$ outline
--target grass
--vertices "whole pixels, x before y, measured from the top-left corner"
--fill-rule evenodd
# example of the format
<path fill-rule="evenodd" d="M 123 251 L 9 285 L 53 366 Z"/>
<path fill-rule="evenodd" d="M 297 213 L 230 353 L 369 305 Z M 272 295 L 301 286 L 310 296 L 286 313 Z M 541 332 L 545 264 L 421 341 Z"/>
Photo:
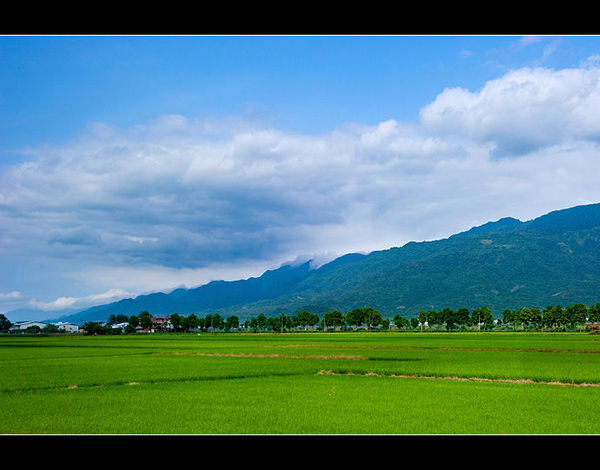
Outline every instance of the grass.
<path fill-rule="evenodd" d="M 289 334 L 246 334 L 162 335 L 103 337 L 62 336 L 40 337 L 0 336 L 0 433 L 9 434 L 214 434 L 535 434 L 600 434 L 600 409 L 594 405 L 600 397 L 600 336 L 575 333 L 524 334 L 520 333 L 328 333 Z"/>

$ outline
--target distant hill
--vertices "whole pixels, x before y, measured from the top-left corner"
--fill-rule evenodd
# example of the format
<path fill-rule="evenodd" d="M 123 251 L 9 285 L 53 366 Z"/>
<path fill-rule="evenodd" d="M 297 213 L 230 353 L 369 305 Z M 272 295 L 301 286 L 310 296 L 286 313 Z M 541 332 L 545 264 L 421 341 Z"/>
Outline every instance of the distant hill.
<path fill-rule="evenodd" d="M 589 304 L 600 301 L 600 204 L 591 204 L 552 212 L 527 222 L 508 217 L 476 227 L 442 240 L 426 242 L 411 242 L 403 246 L 374 252 L 367 255 L 349 254 L 313 270 L 309 262 L 296 266 L 287 265 L 265 273 L 259 277 L 236 281 L 215 281 L 193 289 L 178 289 L 168 294 L 155 293 L 92 308 L 61 319 L 78 323 L 90 320 L 106 320 L 111 313 L 137 314 L 144 309 L 154 315 L 219 313 L 225 316 L 234 314 L 244 318 L 262 313 L 273 315 L 283 312 L 292 314 L 302 309 L 321 314 L 329 310 L 337 309 L 345 312 L 355 307 L 372 306 L 389 318 L 398 313 L 409 317 L 417 315 L 420 309 L 465 307 L 471 309 L 487 304 L 497 316 L 506 308 L 531 307 L 581 302 Z"/>
<path fill-rule="evenodd" d="M 310 273 L 310 262 L 308 261 L 298 266 L 284 265 L 278 269 L 266 271 L 262 276 L 245 280 L 231 281 L 214 281 L 193 289 L 176 289 L 168 294 L 162 293 L 155 293 L 122 300 L 112 303 L 93 307 L 60 319 L 80 324 L 88 321 L 106 321 L 111 314 L 117 314 L 136 315 L 145 310 L 154 315 L 166 315 L 176 312 L 186 315 L 195 312 L 210 312 L 220 310 L 234 304 L 249 303 L 278 296 L 289 291 Z"/>
<path fill-rule="evenodd" d="M 80 309 L 64 309 L 49 311 L 36 308 L 21 308 L 10 311 L 5 314 L 9 320 L 14 323 L 25 320 L 30 321 L 53 321 L 56 319 L 74 315 L 80 311 Z M 53 318 L 48 318 L 50 314 Z"/>

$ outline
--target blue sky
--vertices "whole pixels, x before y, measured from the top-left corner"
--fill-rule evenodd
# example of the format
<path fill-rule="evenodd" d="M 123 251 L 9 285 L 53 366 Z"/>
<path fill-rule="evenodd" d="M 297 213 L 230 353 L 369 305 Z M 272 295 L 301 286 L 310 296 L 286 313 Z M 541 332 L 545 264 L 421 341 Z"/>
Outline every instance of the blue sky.
<path fill-rule="evenodd" d="M 234 279 L 257 275 L 286 261 L 311 257 L 322 262 L 347 252 L 390 248 L 414 240 L 436 239 L 503 216 L 532 218 L 554 209 L 600 201 L 598 185 L 590 179 L 598 167 L 600 38 L 595 36 L 520 37 L 509 36 L 0 36 L 0 274 L 0 312 L 33 306 L 51 312 L 65 307 L 79 308 L 145 292 L 195 286 L 213 279 Z"/>
<path fill-rule="evenodd" d="M 61 36 L 7 36 L 0 39 L 0 53 L 3 71 L 0 80 L 0 140 L 4 163 L 15 161 L 21 148 L 46 142 L 60 142 L 82 132 L 89 123 L 98 121 L 117 126 L 130 126 L 166 114 L 181 114 L 192 117 L 251 116 L 294 132 L 315 133 L 333 130 L 345 122 L 373 124 L 389 119 L 416 121 L 420 108 L 447 87 L 459 86 L 473 90 L 510 69 L 537 64 L 555 68 L 577 66 L 584 59 L 597 52 L 598 37 L 538 37 L 472 36 L 460 37 L 440 36 L 258 36 L 210 37 L 170 36 L 165 37 Z"/>

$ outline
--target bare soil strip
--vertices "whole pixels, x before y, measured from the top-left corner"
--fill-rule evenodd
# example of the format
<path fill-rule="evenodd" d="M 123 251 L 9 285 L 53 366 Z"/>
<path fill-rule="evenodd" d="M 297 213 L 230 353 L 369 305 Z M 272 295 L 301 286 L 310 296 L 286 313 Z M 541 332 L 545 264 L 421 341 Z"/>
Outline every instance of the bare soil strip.
<path fill-rule="evenodd" d="M 350 360 L 361 360 L 366 361 L 370 359 L 364 356 L 350 355 L 293 355 L 271 354 L 260 354 L 238 353 L 211 353 L 189 352 L 158 352 L 154 355 L 165 355 L 188 356 L 219 357 L 232 357 L 255 358 L 267 358 L 300 359 Z"/>
<path fill-rule="evenodd" d="M 264 346 L 264 348 L 298 348 L 321 349 L 354 349 L 375 350 L 379 349 L 388 350 L 425 350 L 470 351 L 482 351 L 505 352 L 562 353 L 586 353 L 599 354 L 600 350 L 584 350 L 546 349 L 542 348 L 538 349 L 512 348 L 480 348 L 458 347 L 446 347 L 392 346 L 376 346 L 354 345 L 311 345 L 304 344 L 300 345 L 272 345 Z"/>
<path fill-rule="evenodd" d="M 546 385 L 568 386 L 577 387 L 591 387 L 600 388 L 600 383 L 577 383 L 553 381 L 537 381 L 529 379 L 494 379 L 479 377 L 438 376 L 411 375 L 391 374 L 378 374 L 374 372 L 361 373 L 349 372 L 345 372 L 341 373 L 330 370 L 321 370 L 315 375 L 360 376 L 387 377 L 393 378 L 416 379 L 433 379 L 442 380 L 465 381 L 490 382 L 503 383 L 531 384 Z"/>

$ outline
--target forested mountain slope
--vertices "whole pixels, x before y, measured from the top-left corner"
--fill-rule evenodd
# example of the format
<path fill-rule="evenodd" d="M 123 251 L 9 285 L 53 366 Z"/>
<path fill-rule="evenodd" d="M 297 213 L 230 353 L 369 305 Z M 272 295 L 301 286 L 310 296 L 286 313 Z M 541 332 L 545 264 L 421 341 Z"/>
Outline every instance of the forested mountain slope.
<path fill-rule="evenodd" d="M 373 252 L 367 255 L 353 254 L 346 255 L 316 269 L 311 269 L 308 262 L 298 266 L 285 265 L 278 269 L 266 272 L 260 277 L 237 281 L 217 281 L 192 289 L 178 289 L 168 294 L 160 293 L 142 296 L 92 308 L 66 318 L 72 321 L 105 320 L 111 314 L 137 314 L 144 309 L 154 315 L 219 313 L 226 316 L 234 314 L 241 318 L 262 313 L 271 315 L 282 312 L 292 314 L 303 309 L 319 314 L 336 309 L 344 312 L 356 307 L 371 306 L 389 318 L 399 313 L 407 317 L 415 316 L 420 309 L 475 308 L 486 304 L 498 316 L 504 308 L 536 307 L 582 302 L 588 304 L 600 302 L 600 203 L 551 212 L 527 222 L 508 217 L 476 227 L 442 240 L 426 242 L 411 242 L 401 247 Z"/>

